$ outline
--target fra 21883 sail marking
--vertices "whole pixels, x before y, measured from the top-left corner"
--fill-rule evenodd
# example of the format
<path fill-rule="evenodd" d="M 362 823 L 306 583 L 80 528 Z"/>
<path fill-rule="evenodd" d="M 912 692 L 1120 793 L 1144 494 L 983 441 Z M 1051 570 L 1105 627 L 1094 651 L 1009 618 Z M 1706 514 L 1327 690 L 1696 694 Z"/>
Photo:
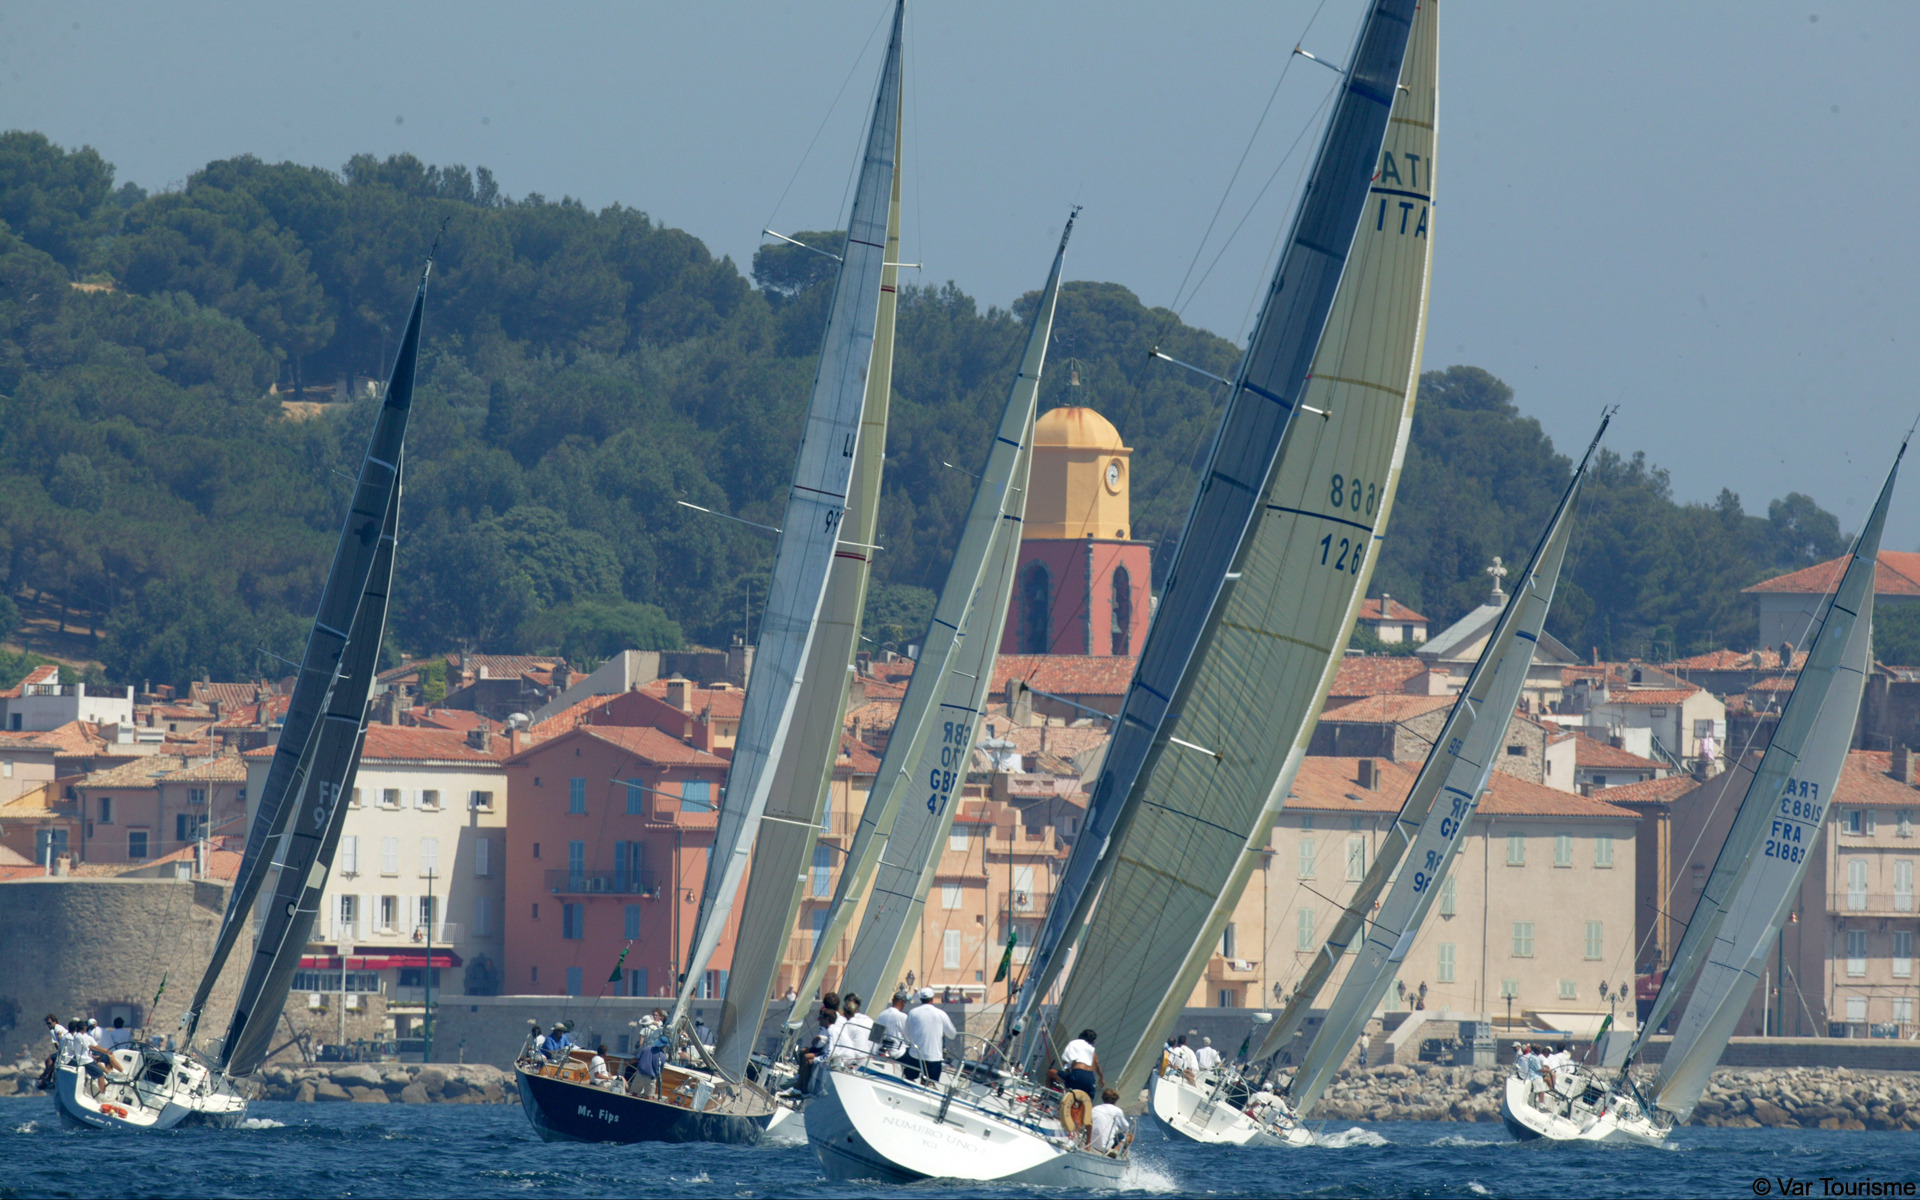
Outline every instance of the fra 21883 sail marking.
<path fill-rule="evenodd" d="M 1779 805 L 1779 816 L 1772 821 L 1771 835 L 1765 844 L 1763 855 L 1795 863 L 1803 861 L 1806 851 L 1804 831 L 1818 828 L 1825 806 L 1819 799 L 1819 784 L 1790 779 L 1784 786 Z"/>

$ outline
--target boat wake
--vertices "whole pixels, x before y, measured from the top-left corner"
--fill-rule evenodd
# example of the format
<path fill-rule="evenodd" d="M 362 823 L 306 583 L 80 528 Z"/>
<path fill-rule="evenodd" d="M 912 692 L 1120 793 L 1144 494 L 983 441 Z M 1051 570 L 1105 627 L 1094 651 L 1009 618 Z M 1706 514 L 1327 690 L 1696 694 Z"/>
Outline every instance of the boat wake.
<path fill-rule="evenodd" d="M 1474 1195 L 1481 1196 L 1490 1195 L 1489 1189 L 1476 1180 L 1470 1180 L 1466 1182 L 1469 1189 Z"/>
<path fill-rule="evenodd" d="M 1497 1137 L 1476 1138 L 1458 1134 L 1450 1134 L 1433 1140 L 1430 1145 L 1436 1147 L 1457 1147 L 1482 1146 L 1507 1143 L 1513 1139 Z"/>
<path fill-rule="evenodd" d="M 1323 1133 L 1315 1136 L 1313 1143 L 1317 1147 L 1333 1149 L 1362 1148 L 1378 1147 L 1388 1145 L 1388 1140 L 1377 1132 L 1356 1127 L 1352 1127 L 1343 1131 Z"/>
<path fill-rule="evenodd" d="M 1163 1193 L 1181 1193 L 1187 1191 L 1162 1164 L 1135 1156 L 1130 1160 L 1128 1168 L 1120 1183 L 1121 1189 L 1132 1192 Z"/>
<path fill-rule="evenodd" d="M 251 1130 L 286 1128 L 285 1123 L 265 1118 L 248 1118 L 241 1122 L 239 1128 Z"/>
<path fill-rule="evenodd" d="M 17 1134 L 31 1134 L 39 1132 L 40 1127 L 37 1121 L 30 1120 L 14 1128 L 13 1132 Z"/>

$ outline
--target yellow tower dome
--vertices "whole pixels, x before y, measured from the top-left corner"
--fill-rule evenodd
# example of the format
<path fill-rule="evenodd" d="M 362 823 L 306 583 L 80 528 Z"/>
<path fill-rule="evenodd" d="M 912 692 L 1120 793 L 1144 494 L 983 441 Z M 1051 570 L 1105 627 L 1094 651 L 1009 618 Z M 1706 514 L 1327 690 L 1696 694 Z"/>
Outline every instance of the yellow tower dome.
<path fill-rule="evenodd" d="M 1071 406 L 1050 409 L 1036 420 L 1031 475 L 1024 530 L 1025 538 L 1127 540 L 1131 534 L 1129 493 L 1131 448 L 1124 445 L 1116 427 L 1092 408 Z"/>

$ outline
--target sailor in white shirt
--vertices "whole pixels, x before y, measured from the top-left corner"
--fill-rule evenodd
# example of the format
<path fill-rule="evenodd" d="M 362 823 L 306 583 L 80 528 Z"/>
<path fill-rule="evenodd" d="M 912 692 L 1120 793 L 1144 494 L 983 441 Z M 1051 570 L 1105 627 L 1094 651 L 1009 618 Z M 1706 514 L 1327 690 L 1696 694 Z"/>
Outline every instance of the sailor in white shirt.
<path fill-rule="evenodd" d="M 611 1083 L 613 1078 L 609 1071 L 606 1058 L 607 1048 L 605 1044 L 601 1044 L 596 1047 L 589 1064 L 590 1081 L 597 1085 L 605 1085 Z"/>
<path fill-rule="evenodd" d="M 1194 1052 L 1186 1046 L 1186 1039 L 1184 1035 L 1171 1039 L 1167 1054 L 1169 1069 L 1180 1073 L 1189 1084 L 1196 1084 L 1199 1064 Z"/>
<path fill-rule="evenodd" d="M 905 991 L 896 991 L 891 998 L 891 1003 L 874 1018 L 878 1051 L 890 1058 L 901 1058 L 907 1051 L 907 1017 L 906 1006 L 910 999 Z"/>
<path fill-rule="evenodd" d="M 1090 1131 L 1089 1147 L 1095 1152 L 1115 1157 L 1132 1143 L 1133 1137 L 1130 1122 L 1118 1105 L 1119 1092 L 1109 1087 L 1102 1092 L 1102 1102 L 1091 1110 L 1089 1121 Z"/>
<path fill-rule="evenodd" d="M 834 1063 L 851 1066 L 860 1064 L 871 1054 L 874 1020 L 861 1012 L 863 1001 L 857 994 L 849 993 L 842 998 L 842 1020 L 834 1027 L 829 1056 Z"/>
<path fill-rule="evenodd" d="M 1199 1049 L 1194 1052 L 1198 1066 L 1201 1071 L 1208 1071 L 1218 1066 L 1222 1059 L 1220 1052 L 1213 1048 L 1210 1037 L 1202 1038 L 1202 1043 Z"/>
<path fill-rule="evenodd" d="M 1061 1052 L 1060 1078 L 1067 1087 L 1087 1093 L 1090 1101 L 1104 1082 L 1095 1047 L 1097 1036 L 1093 1029 L 1081 1030 L 1079 1037 L 1068 1042 Z"/>
<path fill-rule="evenodd" d="M 906 1057 L 903 1074 L 911 1082 L 923 1073 L 930 1084 L 937 1084 L 941 1076 L 944 1058 L 944 1043 L 947 1038 L 955 1036 L 957 1032 L 949 1016 L 935 1002 L 933 988 L 927 987 L 920 992 L 921 1004 L 906 1015 L 906 1033 L 910 1048 Z"/>

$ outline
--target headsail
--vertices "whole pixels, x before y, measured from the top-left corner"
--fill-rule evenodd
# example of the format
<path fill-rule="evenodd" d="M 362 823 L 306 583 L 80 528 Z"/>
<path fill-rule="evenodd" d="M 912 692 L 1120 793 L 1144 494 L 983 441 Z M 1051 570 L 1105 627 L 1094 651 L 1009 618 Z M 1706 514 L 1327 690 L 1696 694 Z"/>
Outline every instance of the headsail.
<path fill-rule="evenodd" d="M 1286 247 L 1243 360 L 1120 714 L 1082 827 L 1035 945 L 1015 1027 L 1024 1027 L 1034 1008 L 1052 988 L 1114 862 L 1114 851 L 1135 814 L 1134 787 L 1166 744 L 1163 725 L 1178 711 L 1190 665 L 1210 642 L 1268 498 L 1265 494 L 1297 406 L 1308 403 L 1320 410 L 1351 395 L 1363 409 L 1383 395 L 1405 395 L 1403 376 L 1367 376 L 1360 385 L 1308 377 L 1343 275 L 1370 198 L 1416 7 L 1413 0 L 1383 0 L 1373 5 L 1361 30 Z M 1396 163 L 1391 226 L 1382 217 L 1374 237 L 1405 235 L 1418 249 L 1418 289 L 1408 297 L 1414 322 L 1423 309 L 1431 160 L 1424 145 L 1416 150 L 1418 177 L 1409 181 Z M 1367 524 L 1338 525 L 1348 542 L 1342 560 L 1338 535 L 1329 544 L 1328 566 L 1371 565 Z M 1372 478 L 1361 475 L 1365 519 L 1384 509 L 1390 463 L 1382 461 Z M 1431 96 L 1416 124 L 1393 126 L 1431 135 Z M 1342 466 L 1340 508 L 1352 497 L 1344 485 L 1353 468 Z"/>
<path fill-rule="evenodd" d="M 900 239 L 900 113 L 896 106 L 893 131 L 895 159 L 874 339 L 848 506 L 796 706 L 795 725 L 774 773 L 766 817 L 755 841 L 714 1054 L 722 1069 L 738 1077 L 746 1068 L 798 913 L 810 855 L 816 847 L 841 741 L 849 676 L 853 668 L 876 537 L 890 398 Z"/>
<path fill-rule="evenodd" d="M 1060 1006 L 1060 1027 L 1100 1031 L 1110 1079 L 1126 1095 L 1143 1083 L 1158 1053 L 1157 1039 L 1185 1004 L 1267 842 L 1363 599 L 1399 477 L 1412 411 L 1429 281 L 1436 3 L 1380 0 L 1363 25 L 1322 152 L 1245 361 L 1111 743 L 1089 817 L 1073 855 L 1098 854 L 1104 883 Z M 1085 914 L 1092 892 L 1064 890 L 1054 908 Z M 1074 888 L 1095 881 L 1083 867 Z"/>
<path fill-rule="evenodd" d="M 897 3 L 848 225 L 848 231 L 775 558 L 768 598 L 714 844 L 673 1017 L 675 1026 L 682 1024 L 733 909 L 772 788 L 774 769 L 790 734 L 805 661 L 814 636 L 848 501 L 874 344 L 887 235 L 901 79 L 902 6 Z"/>
<path fill-rule="evenodd" d="M 1871 658 L 1871 631 L 1877 551 L 1899 465 L 1896 458 L 1834 595 L 1828 600 L 1822 622 L 1774 739 L 1777 745 L 1800 706 L 1800 693 L 1816 671 L 1828 679 L 1807 725 L 1794 728 L 1805 737 L 1790 747 L 1793 760 L 1785 784 L 1764 786 L 1761 773 L 1751 778 L 1741 806 L 1758 805 L 1768 816 L 1764 839 L 1711 942 L 1679 1026 L 1648 1094 L 1653 1104 L 1683 1122 L 1690 1117 L 1763 971 L 1816 845 L 1850 746 Z"/>
<path fill-rule="evenodd" d="M 1572 516 L 1588 467 L 1608 422 L 1605 418 L 1556 508 L 1482 654 L 1417 777 L 1411 795 L 1384 842 L 1367 881 L 1396 876 L 1351 967 L 1294 1076 L 1289 1094 L 1297 1111 L 1306 1114 L 1333 1077 L 1389 987 L 1428 914 L 1482 798 L 1527 678 L 1553 597 L 1572 530 Z M 1342 914 L 1333 938 L 1314 961 L 1314 992 L 1367 918 L 1373 897 L 1356 895 Z M 1283 1018 L 1313 1002 L 1304 979 Z M 1271 1035 L 1262 1052 L 1277 1051 L 1284 1043 Z"/>

